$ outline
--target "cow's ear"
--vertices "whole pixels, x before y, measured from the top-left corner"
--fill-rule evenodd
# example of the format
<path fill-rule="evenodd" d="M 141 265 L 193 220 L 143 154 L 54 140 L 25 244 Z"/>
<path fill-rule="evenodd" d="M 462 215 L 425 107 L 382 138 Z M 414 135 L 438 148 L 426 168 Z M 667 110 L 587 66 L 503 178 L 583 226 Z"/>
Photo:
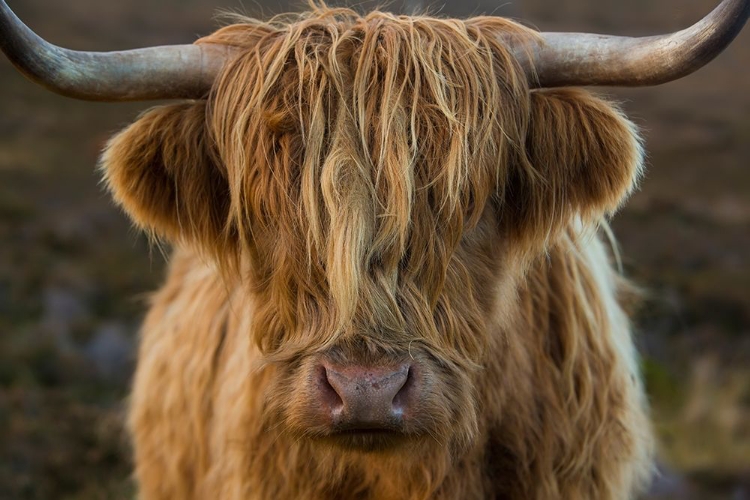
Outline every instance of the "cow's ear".
<path fill-rule="evenodd" d="M 101 165 L 105 181 L 114 198 L 140 227 L 151 233 L 174 241 L 179 240 L 193 242 L 210 247 L 219 245 L 226 237 L 225 227 L 230 203 L 229 187 L 214 150 L 206 119 L 206 106 L 204 102 L 190 102 L 155 108 L 147 112 L 134 123 L 112 138 L 102 156 Z"/>
<path fill-rule="evenodd" d="M 635 186 L 642 168 L 643 156 L 640 139 L 635 126 L 612 104 L 581 90 L 559 89 L 532 92 L 530 98 L 530 113 L 525 143 L 514 169 L 509 174 L 502 211 L 509 230 L 520 238 L 549 241 L 550 236 L 568 225 L 575 218 L 581 218 L 584 222 L 598 219 L 615 211 Z"/>

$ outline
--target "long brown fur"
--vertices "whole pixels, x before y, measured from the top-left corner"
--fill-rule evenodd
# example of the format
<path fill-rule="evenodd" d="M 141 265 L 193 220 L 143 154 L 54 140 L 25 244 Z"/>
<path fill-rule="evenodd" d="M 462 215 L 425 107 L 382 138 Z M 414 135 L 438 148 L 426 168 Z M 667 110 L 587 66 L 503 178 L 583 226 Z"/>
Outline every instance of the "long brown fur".
<path fill-rule="evenodd" d="M 348 10 L 320 6 L 294 19 L 238 22 L 199 42 L 232 45 L 238 55 L 224 70 L 207 100 L 154 108 L 113 139 L 103 156 L 102 170 L 113 195 L 141 228 L 176 244 L 168 282 L 154 298 L 144 328 L 130 414 L 141 498 L 374 499 L 626 499 L 643 487 L 650 473 L 650 433 L 627 319 L 617 302 L 623 288 L 595 231 L 634 187 L 642 161 L 637 131 L 612 105 L 581 90 L 531 91 L 507 43 L 526 44 L 536 33 L 498 17 L 454 20 L 372 13 L 362 17 Z M 331 446 L 321 439 L 326 431 L 309 426 L 305 383 L 315 353 L 335 352 L 352 361 L 371 362 L 408 355 L 432 366 L 435 376 L 408 446 L 368 453 Z"/>

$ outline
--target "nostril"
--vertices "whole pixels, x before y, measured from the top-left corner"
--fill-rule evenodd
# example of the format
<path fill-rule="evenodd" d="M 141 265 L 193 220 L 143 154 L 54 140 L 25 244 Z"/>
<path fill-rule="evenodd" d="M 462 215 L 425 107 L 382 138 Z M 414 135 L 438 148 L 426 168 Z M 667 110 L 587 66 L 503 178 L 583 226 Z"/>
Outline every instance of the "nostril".
<path fill-rule="evenodd" d="M 326 367 L 320 364 L 317 371 L 317 383 L 321 401 L 328 408 L 334 413 L 340 411 L 343 407 L 343 401 L 341 397 L 329 380 L 328 373 Z"/>
<path fill-rule="evenodd" d="M 408 405 L 412 388 L 415 384 L 415 379 L 413 371 L 411 367 L 407 367 L 405 381 L 393 398 L 392 403 L 392 410 L 399 416 L 403 414 Z"/>

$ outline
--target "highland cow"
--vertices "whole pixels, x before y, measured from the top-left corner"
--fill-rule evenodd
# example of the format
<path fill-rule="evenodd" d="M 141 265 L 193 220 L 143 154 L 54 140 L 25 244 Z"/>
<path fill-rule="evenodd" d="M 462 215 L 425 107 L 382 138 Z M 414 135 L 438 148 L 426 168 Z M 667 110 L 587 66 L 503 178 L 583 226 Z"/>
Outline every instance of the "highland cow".
<path fill-rule="evenodd" d="M 695 28 L 667 37 L 620 39 L 599 36 L 539 33 L 501 18 L 445 19 L 357 13 L 320 6 L 297 18 L 262 22 L 244 18 L 193 45 L 108 54 L 70 52 L 34 38 L 1 1 L 3 48 L 23 71 L 56 91 L 76 97 L 106 100 L 172 97 L 198 99 L 154 108 L 112 139 L 102 157 L 101 172 L 113 196 L 140 228 L 175 245 L 167 283 L 154 297 L 144 325 L 130 412 L 139 490 L 143 499 L 429 499 L 625 499 L 644 488 L 651 471 L 652 440 L 628 320 L 621 304 L 629 292 L 598 232 L 635 186 L 644 162 L 637 130 L 614 105 L 584 90 L 543 88 L 587 84 L 647 85 L 675 79 L 702 65 L 731 41 L 747 18 L 750 2 L 729 0 Z"/>

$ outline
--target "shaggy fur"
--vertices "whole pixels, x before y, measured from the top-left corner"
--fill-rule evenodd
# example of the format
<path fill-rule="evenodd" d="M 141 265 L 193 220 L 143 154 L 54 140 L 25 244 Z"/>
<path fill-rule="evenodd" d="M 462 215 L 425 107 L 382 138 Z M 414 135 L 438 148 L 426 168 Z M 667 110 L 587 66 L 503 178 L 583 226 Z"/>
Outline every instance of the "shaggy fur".
<path fill-rule="evenodd" d="M 264 23 L 246 19 L 198 42 L 232 45 L 237 51 L 206 100 L 154 108 L 113 139 L 103 156 L 102 171 L 114 197 L 141 227 L 176 244 L 168 281 L 155 297 L 144 327 L 130 414 L 141 498 L 299 499 L 622 499 L 633 497 L 650 474 L 650 436 L 628 322 L 618 302 L 625 290 L 595 231 L 631 191 L 643 160 L 635 128 L 610 104 L 580 90 L 531 91 L 508 45 L 534 41 L 536 33 L 501 18 L 475 18 L 464 21 L 372 13 L 363 18 L 350 11 L 320 7 L 301 17 Z M 309 424 L 307 384 L 317 354 L 323 351 L 350 362 L 377 363 L 409 356 L 431 367 L 428 391 L 404 446 L 369 452 L 338 447 L 326 441 L 326 430 Z"/>

